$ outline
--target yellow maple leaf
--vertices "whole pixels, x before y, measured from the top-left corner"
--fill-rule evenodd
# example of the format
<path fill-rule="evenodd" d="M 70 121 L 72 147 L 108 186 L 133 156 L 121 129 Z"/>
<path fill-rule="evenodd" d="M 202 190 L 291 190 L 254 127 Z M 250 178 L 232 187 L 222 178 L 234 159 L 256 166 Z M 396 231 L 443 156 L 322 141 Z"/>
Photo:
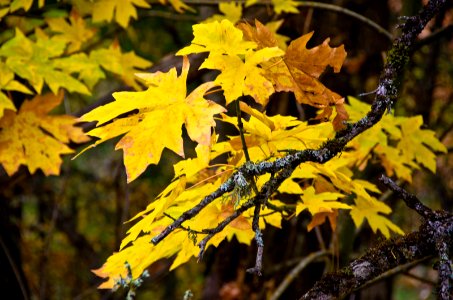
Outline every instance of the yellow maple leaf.
<path fill-rule="evenodd" d="M 136 76 L 134 75 L 141 69 L 149 68 L 152 64 L 147 60 L 138 56 L 132 51 L 123 54 L 119 46 L 115 41 L 108 49 L 99 49 L 90 52 L 89 59 L 93 62 L 101 66 L 105 69 L 119 76 L 127 84 L 137 90 L 141 89 Z"/>
<path fill-rule="evenodd" d="M 240 3 L 236 2 L 232 1 L 234 2 L 222 2 L 218 4 L 219 11 L 224 15 L 216 14 L 215 14 L 203 21 L 203 23 L 209 23 L 215 21 L 220 21 L 224 19 L 228 20 L 234 24 L 240 20 L 242 15 L 242 6 Z"/>
<path fill-rule="evenodd" d="M 60 104 L 63 98 L 63 94 L 61 91 L 57 96 L 52 94 L 47 94 L 43 96 L 38 95 L 31 100 L 24 102 L 17 113 L 10 110 L 5 111 L 5 115 L 0 120 L 0 162 L 8 175 L 14 174 L 18 169 L 21 164 L 26 165 L 32 174 L 38 169 L 42 169 L 45 175 L 58 175 L 60 171 L 60 166 L 62 162 L 60 155 L 75 152 L 66 145 L 71 141 L 79 143 L 89 141 L 88 137 L 83 132 L 80 128 L 73 126 L 77 122 L 74 117 L 66 115 L 52 116 L 47 114 L 55 107 Z"/>
<path fill-rule="evenodd" d="M 271 0 L 271 2 L 274 7 L 274 9 L 275 13 L 279 14 L 284 12 L 291 13 L 299 13 L 298 9 L 297 8 L 297 1 L 291 0 Z M 247 7 L 254 5 L 260 2 L 265 2 L 261 0 L 246 0 L 245 5 Z M 266 4 L 268 3 L 267 1 Z"/>
<path fill-rule="evenodd" d="M 184 56 L 182 73 L 178 78 L 175 67 L 166 73 L 159 72 L 152 74 L 143 74 L 139 76 L 149 84 L 148 90 L 141 92 L 118 92 L 113 94 L 115 101 L 106 105 L 97 108 L 81 117 L 80 121 L 98 121 L 97 127 L 87 134 L 100 138 L 92 147 L 118 135 L 127 134 L 116 144 L 116 149 L 123 149 L 128 182 L 133 180 L 143 173 L 149 164 L 157 164 L 165 147 L 184 157 L 181 125 L 184 124 L 190 138 L 200 144 L 211 145 L 211 128 L 215 126 L 214 115 L 225 111 L 224 107 L 203 98 L 206 91 L 216 85 L 212 82 L 204 83 L 187 96 L 186 91 L 186 81 L 189 68 L 189 60 Z M 116 118 L 124 113 L 130 113 L 135 110 L 139 112 L 122 118 Z M 109 121 L 113 122 L 104 124 Z"/>
<path fill-rule="evenodd" d="M 432 172 L 435 173 L 436 169 L 436 155 L 432 152 L 436 151 L 444 153 L 447 153 L 447 149 L 435 136 L 435 132 L 430 130 L 420 129 L 423 124 L 423 119 L 421 115 L 413 117 L 405 118 L 400 122 L 402 138 L 396 147 L 402 152 L 402 155 L 408 160 L 414 160 L 427 168 Z"/>
<path fill-rule="evenodd" d="M 351 209 L 351 206 L 337 201 L 338 198 L 344 197 L 344 195 L 339 193 L 327 192 L 320 193 L 316 194 L 314 187 L 311 186 L 303 191 L 303 195 L 301 197 L 302 202 L 298 202 L 296 206 L 296 215 L 299 215 L 303 210 L 307 209 L 313 215 L 324 212 L 333 212 L 333 209 Z"/>
<path fill-rule="evenodd" d="M 91 90 L 99 80 L 105 78 L 105 74 L 101 67 L 99 63 L 94 60 L 89 58 L 85 53 L 77 53 L 66 57 L 58 58 L 53 61 L 55 67 L 69 74 L 78 73 L 78 79 L 84 82 L 88 86 Z M 131 72 L 133 70 L 128 70 Z"/>
<path fill-rule="evenodd" d="M 423 122 L 421 116 L 409 117 L 398 117 L 388 114 L 386 114 L 379 123 L 374 126 L 348 143 L 347 148 L 354 149 L 345 155 L 357 158 L 356 163 L 359 164 L 359 168 L 363 169 L 373 154 L 378 156 L 388 176 L 393 176 L 395 173 L 397 177 L 405 180 L 411 182 L 413 169 L 419 169 L 421 164 L 431 171 L 435 173 L 436 165 L 436 160 L 435 151 L 445 153 L 446 148 L 435 136 L 433 131 L 421 128 Z M 350 116 L 351 121 L 356 121 L 363 117 L 370 109 L 370 105 L 363 103 L 352 97 L 348 97 L 349 104 L 346 107 Z"/>
<path fill-rule="evenodd" d="M 388 214 L 391 212 L 391 208 L 384 203 L 380 201 L 373 197 L 367 197 L 357 196 L 355 200 L 355 205 L 353 205 L 350 214 L 357 228 L 360 226 L 365 218 L 367 219 L 372 229 L 375 233 L 379 230 L 386 238 L 390 238 L 390 230 L 398 234 L 403 235 L 404 233 L 398 226 L 393 223 L 388 219 L 379 213 Z"/>
<path fill-rule="evenodd" d="M 119 24 L 125 29 L 128 25 L 131 18 L 137 19 L 137 12 L 135 6 L 146 8 L 150 8 L 150 5 L 146 1 L 142 0 L 99 0 L 94 3 L 93 9 L 93 22 L 97 22 L 104 21 L 110 22 L 114 16 L 115 21 Z"/>
<path fill-rule="evenodd" d="M 296 117 L 278 115 L 270 117 L 252 108 L 241 102 L 240 104 L 241 110 L 251 115 L 250 120 L 242 120 L 245 136 L 246 143 L 250 156 L 256 159 L 261 160 L 267 159 L 272 156 L 281 156 L 280 150 L 286 150 L 291 149 L 300 150 L 318 147 L 330 137 L 334 134 L 331 123 L 323 123 L 311 126 L 308 126 L 306 122 L 299 121 Z M 217 144 L 213 146 L 213 151 L 218 155 L 228 152 L 242 152 L 243 147 L 240 136 L 233 136 L 230 140 Z M 237 125 L 237 119 L 223 115 L 223 121 Z M 242 160 L 237 162 L 238 164 L 244 161 Z"/>
<path fill-rule="evenodd" d="M 179 13 L 183 13 L 186 11 L 196 12 L 195 11 L 195 10 L 189 6 L 184 3 L 183 1 L 179 0 L 159 0 L 160 3 L 165 5 L 168 1 L 170 3 L 175 10 Z"/>
<path fill-rule="evenodd" d="M 46 21 L 52 31 L 60 34 L 56 35 L 56 38 L 61 39 L 65 41 L 69 44 L 67 51 L 68 53 L 72 53 L 79 50 L 83 43 L 89 40 L 94 35 L 95 31 L 94 29 L 88 29 L 85 21 L 74 9 L 70 15 L 69 19 L 69 23 L 63 18 L 50 18 L 46 19 Z"/>
<path fill-rule="evenodd" d="M 0 61 L 0 90 L 13 91 L 18 91 L 27 94 L 32 94 L 32 92 L 25 86 L 18 81 L 14 80 L 14 72 L 9 69 L 7 65 Z M 9 97 L 0 91 L 0 119 L 3 115 L 3 110 L 8 109 L 15 111 L 17 111 L 13 103 Z"/>
<path fill-rule="evenodd" d="M 4 93 L 0 92 L 0 118 L 3 116 L 5 108 L 6 109 L 16 111 L 16 109 L 13 103 Z"/>
<path fill-rule="evenodd" d="M 216 78 L 215 82 L 219 84 L 223 90 L 227 105 L 243 95 L 251 95 L 257 103 L 265 106 L 269 100 L 269 96 L 275 91 L 272 84 L 268 79 L 263 76 L 265 72 L 259 65 L 261 63 L 269 60 L 269 59 L 283 55 L 283 51 L 276 47 L 271 48 L 264 48 L 257 51 L 248 51 L 245 55 L 245 62 L 238 56 L 234 56 L 218 54 L 211 54 L 199 68 L 217 69 L 222 71 Z"/>
<path fill-rule="evenodd" d="M 101 278 L 107 278 L 107 281 L 103 282 L 98 288 L 103 289 L 111 289 L 118 288 L 118 281 L 122 278 L 127 278 L 127 270 L 124 264 L 127 262 L 131 268 L 132 274 L 132 279 L 138 279 L 145 269 L 158 260 L 163 258 L 170 257 L 179 251 L 182 248 L 180 248 L 187 236 L 187 232 L 180 230 L 176 230 L 167 237 L 166 243 L 162 243 L 155 245 L 150 242 L 153 233 L 143 235 L 135 240 L 130 246 L 118 252 L 113 253 L 102 266 L 101 268 L 91 271 Z M 160 231 L 162 228 L 163 224 L 169 225 L 169 221 L 158 225 L 156 225 Z M 167 220 L 171 221 L 168 217 Z"/>
<path fill-rule="evenodd" d="M 246 54 L 248 50 L 257 48 L 256 43 L 249 41 L 244 41 L 242 31 L 236 28 L 229 20 L 224 19 L 220 22 L 216 21 L 209 23 L 193 25 L 194 38 L 189 46 L 185 47 L 177 52 L 177 55 L 185 55 L 193 53 L 208 52 L 211 54 L 227 54 L 233 56 L 235 55 Z"/>
<path fill-rule="evenodd" d="M 297 1 L 289 0 L 272 0 L 272 4 L 274 5 L 274 11 L 278 14 L 286 12 L 287 13 L 299 13 L 299 11 L 297 8 Z"/>

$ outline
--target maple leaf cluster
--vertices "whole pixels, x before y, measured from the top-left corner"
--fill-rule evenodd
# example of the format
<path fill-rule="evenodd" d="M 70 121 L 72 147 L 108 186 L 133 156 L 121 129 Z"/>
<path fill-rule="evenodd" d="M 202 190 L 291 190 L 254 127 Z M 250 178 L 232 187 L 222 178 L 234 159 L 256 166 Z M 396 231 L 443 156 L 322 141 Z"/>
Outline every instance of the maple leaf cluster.
<path fill-rule="evenodd" d="M 309 33 L 290 43 L 287 48 L 281 48 L 277 37 L 269 28 L 257 21 L 254 26 L 244 23 L 234 26 L 229 20 L 193 25 L 194 37 L 191 44 L 176 53 L 183 56 L 183 68 L 178 77 L 175 67 L 166 73 L 138 74 L 148 87 L 144 92 L 122 92 L 114 94 L 115 101 L 92 111 L 81 117 L 80 121 L 98 121 L 98 126 L 87 134 L 100 138 L 93 146 L 119 135 L 125 134 L 115 148 L 124 150 L 124 159 L 129 181 L 136 179 L 148 166 L 159 162 L 163 149 L 167 148 L 184 157 L 181 126 L 184 125 L 190 138 L 197 143 L 196 157 L 182 160 L 174 165 L 175 176 L 172 182 L 150 205 L 131 220 L 137 222 L 129 230 L 120 247 L 120 252 L 113 254 L 101 268 L 94 271 L 97 275 L 109 279 L 100 286 L 111 289 L 118 285 L 118 279 L 126 276 L 124 260 L 130 264 L 134 278 L 138 278 L 147 266 L 161 258 L 175 256 L 171 270 L 200 254 L 200 247 L 218 246 L 223 239 L 230 239 L 234 236 L 242 243 L 249 245 L 255 236 L 252 224 L 254 208 L 247 209 L 214 236 L 206 228 L 213 228 L 234 214 L 236 208 L 243 207 L 254 194 L 254 188 L 259 191 L 271 178 L 270 174 L 259 175 L 253 183 L 233 172 L 247 162 L 247 155 L 257 161 L 273 161 L 291 151 L 318 148 L 335 136 L 336 129 L 342 128 L 346 119 L 356 120 L 364 116 L 370 107 L 352 98 L 347 105 L 343 98 L 324 86 L 318 79 L 328 65 L 338 73 L 346 55 L 343 45 L 334 49 L 328 45 L 329 40 L 309 50 L 306 46 L 313 33 Z M 421 164 L 433 170 L 434 151 L 446 151 L 440 142 L 424 143 L 413 137 L 420 136 L 434 138 L 431 131 L 420 128 L 419 120 L 388 115 L 384 124 L 364 133 L 349 143 L 343 153 L 323 164 L 310 162 L 302 163 L 268 200 L 269 205 L 263 208 L 259 222 L 260 229 L 270 226 L 281 227 L 282 220 L 308 211 L 312 218 L 308 231 L 328 220 L 335 231 L 339 209 L 348 212 L 357 227 L 367 220 L 374 232 L 380 231 L 388 239 L 392 233 L 403 234 L 402 230 L 386 217 L 392 210 L 376 197 L 381 193 L 373 183 L 354 178 L 354 168 L 364 168 L 375 154 L 379 157 L 389 175 L 396 174 L 409 181 L 412 171 Z M 320 119 L 330 121 L 312 125 L 291 116 L 269 116 L 241 101 L 244 96 L 249 96 L 264 109 L 271 95 L 277 91 L 293 92 L 297 101 L 321 109 Z M 220 188 L 233 173 L 236 184 L 233 190 L 224 194 L 221 201 L 213 201 L 194 217 L 184 221 L 184 226 L 175 230 L 166 237 L 165 243 L 149 244 L 150 239 L 168 226 L 185 212 L 198 205 L 201 195 L 209 195 Z M 201 67 L 221 71 L 213 81 L 202 84 L 187 96 L 186 83 L 189 64 L 186 54 L 209 52 Z M 233 125 L 244 134 L 233 135 L 222 141 L 210 130 L 216 126 L 214 116 L 221 113 L 219 121 Z M 219 86 L 223 92 L 226 105 L 235 102 L 240 112 L 238 117 L 227 116 L 225 107 L 203 97 L 218 90 Z M 430 153 L 430 160 L 421 162 L 413 150 L 409 152 L 403 147 L 414 146 Z M 294 195 L 293 213 L 275 208 L 287 206 L 284 195 Z M 389 152 L 398 157 L 396 165 L 387 164 Z M 228 158 L 225 164 L 212 163 L 226 154 Z M 165 121 L 169 114 L 172 119 L 171 124 Z M 350 194 L 354 201 L 344 202 Z M 410 137 L 400 133 L 409 131 L 410 125 Z"/>

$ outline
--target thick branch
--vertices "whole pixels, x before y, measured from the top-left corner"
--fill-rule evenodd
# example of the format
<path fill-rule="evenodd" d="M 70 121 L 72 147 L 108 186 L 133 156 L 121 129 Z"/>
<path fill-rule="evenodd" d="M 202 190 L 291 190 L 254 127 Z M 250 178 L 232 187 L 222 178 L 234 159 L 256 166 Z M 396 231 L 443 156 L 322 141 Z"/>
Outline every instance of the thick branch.
<path fill-rule="evenodd" d="M 334 299 L 341 298 L 360 288 L 368 282 L 390 270 L 399 266 L 431 256 L 436 252 L 436 243 L 433 237 L 433 232 L 434 228 L 426 221 L 418 231 L 397 239 L 387 241 L 375 248 L 370 250 L 362 257 L 353 261 L 346 267 L 334 274 L 328 274 L 318 281 L 313 288 L 300 298 L 301 300 L 310 299 Z M 451 227 L 453 216 L 443 220 L 442 225 Z M 444 300 L 450 298 L 440 298 Z"/>

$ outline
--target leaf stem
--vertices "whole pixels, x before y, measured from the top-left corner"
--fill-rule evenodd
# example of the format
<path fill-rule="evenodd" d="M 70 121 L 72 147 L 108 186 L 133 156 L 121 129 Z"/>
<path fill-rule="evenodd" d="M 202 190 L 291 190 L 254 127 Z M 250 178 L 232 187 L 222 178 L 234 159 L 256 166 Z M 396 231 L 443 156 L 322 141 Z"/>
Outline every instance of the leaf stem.
<path fill-rule="evenodd" d="M 247 162 L 251 161 L 250 157 L 246 143 L 244 134 L 244 130 L 242 121 L 241 112 L 239 104 L 240 104 L 240 100 L 238 98 L 235 102 L 235 106 L 237 117 L 238 127 L 240 135 L 242 145 L 244 154 Z"/>

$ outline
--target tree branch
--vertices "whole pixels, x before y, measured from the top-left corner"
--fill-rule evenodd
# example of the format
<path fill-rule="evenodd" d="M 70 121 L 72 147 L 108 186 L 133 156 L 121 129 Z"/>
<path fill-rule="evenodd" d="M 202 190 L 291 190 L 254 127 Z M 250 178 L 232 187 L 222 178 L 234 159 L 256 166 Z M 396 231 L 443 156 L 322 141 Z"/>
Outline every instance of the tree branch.
<path fill-rule="evenodd" d="M 414 210 L 426 220 L 436 219 L 437 215 L 429 208 L 421 203 L 421 201 L 415 196 L 409 193 L 400 187 L 391 179 L 385 175 L 381 175 L 379 180 L 388 187 L 400 197 L 404 200 L 405 204 L 410 208 Z"/>
<path fill-rule="evenodd" d="M 418 231 L 394 240 L 388 240 L 374 249 L 370 249 L 365 255 L 358 259 L 354 260 L 346 267 L 334 274 L 328 274 L 318 281 L 313 288 L 300 298 L 301 300 L 312 299 L 335 299 L 344 297 L 354 291 L 388 271 L 405 264 L 424 259 L 436 253 L 436 244 L 433 238 L 433 228 L 429 222 L 424 222 Z M 451 214 L 450 217 L 442 221 L 442 225 L 452 224 L 453 218 Z M 444 296 L 440 299 L 451 299 Z"/>

